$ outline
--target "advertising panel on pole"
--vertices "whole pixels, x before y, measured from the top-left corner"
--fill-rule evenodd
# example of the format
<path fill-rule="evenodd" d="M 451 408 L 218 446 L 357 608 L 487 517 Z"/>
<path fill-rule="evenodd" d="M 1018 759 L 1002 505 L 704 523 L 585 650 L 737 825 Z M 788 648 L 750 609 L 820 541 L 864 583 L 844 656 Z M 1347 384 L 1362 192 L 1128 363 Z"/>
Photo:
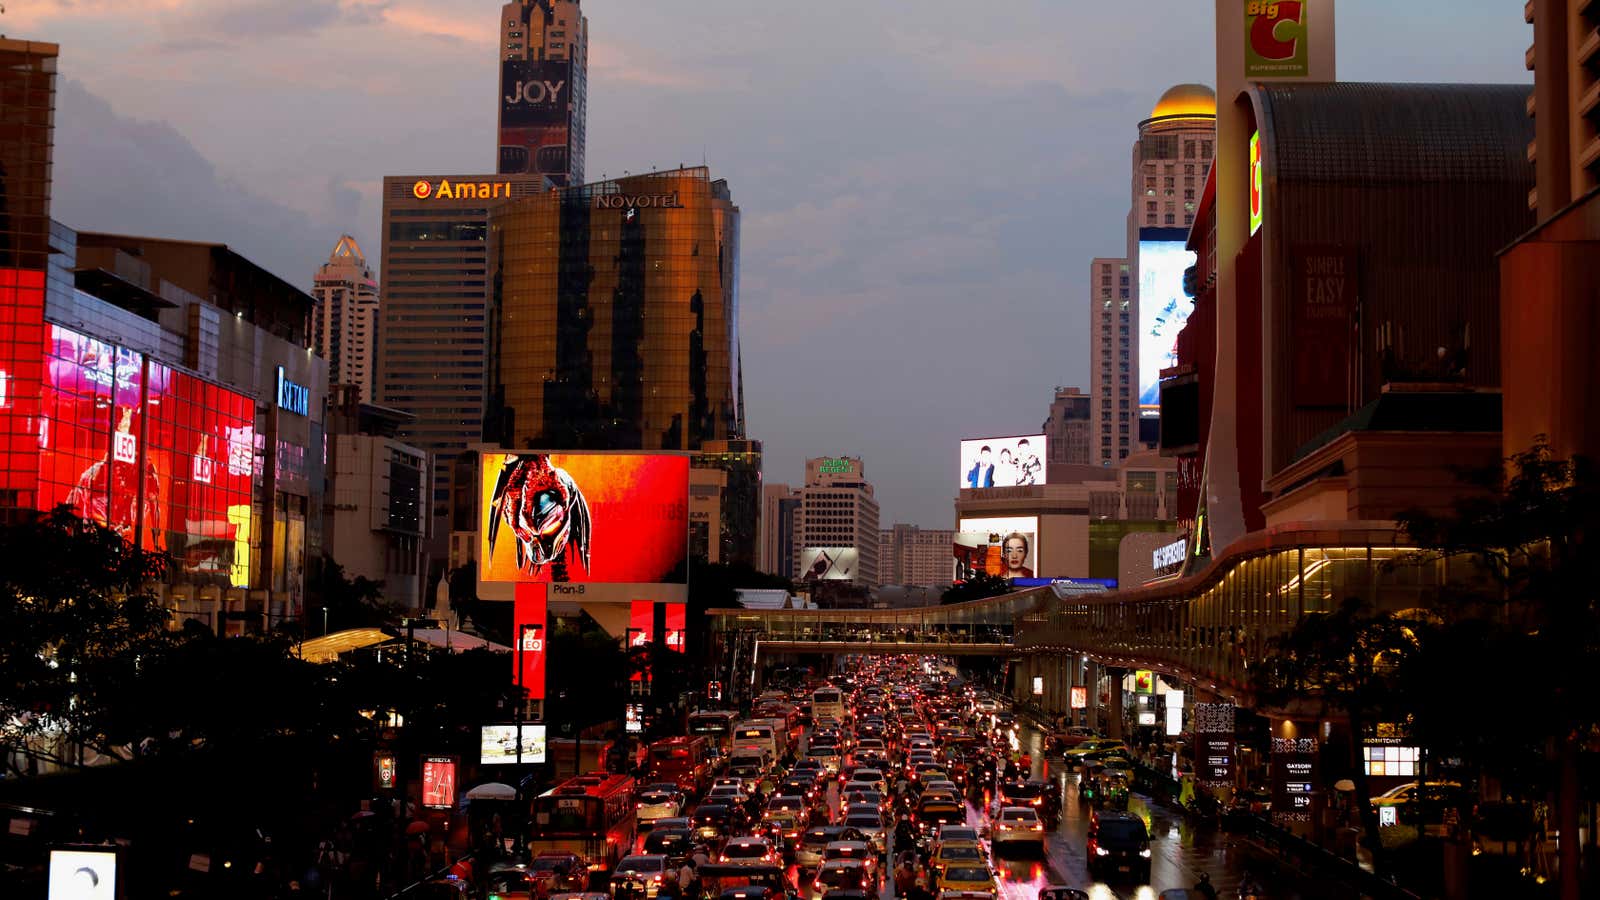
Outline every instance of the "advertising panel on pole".
<path fill-rule="evenodd" d="M 1072 686 L 1070 689 L 1070 708 L 1075 710 L 1087 708 L 1088 692 L 1087 686 Z"/>
<path fill-rule="evenodd" d="M 1347 407 L 1353 394 L 1352 349 L 1358 291 L 1359 256 L 1354 249 L 1323 245 L 1293 245 L 1289 253 L 1293 380 L 1291 393 L 1295 407 L 1341 409 Z"/>
<path fill-rule="evenodd" d="M 56 848 L 49 851 L 46 900 L 119 900 L 123 895 L 119 881 L 118 855 L 116 849 L 83 847 L 85 848 Z"/>
<path fill-rule="evenodd" d="M 1317 786 L 1317 770 L 1318 742 L 1313 738 L 1273 738 L 1271 747 L 1272 819 L 1276 824 L 1311 822 L 1319 793 Z"/>
<path fill-rule="evenodd" d="M 514 683 L 525 691 L 529 700 L 542 700 L 545 696 L 545 644 L 548 607 L 545 584 L 524 583 L 516 585 L 513 607 L 513 622 L 516 645 L 514 655 Z"/>
<path fill-rule="evenodd" d="M 962 531 L 955 534 L 953 540 L 953 552 L 956 562 L 955 580 L 964 581 L 981 574 L 1013 579 L 1035 579 L 1035 564 L 1036 534 L 1031 531 Z"/>
<path fill-rule="evenodd" d="M 625 733 L 634 734 L 642 733 L 644 729 L 644 709 L 642 703 L 626 703 L 624 717 Z"/>
<path fill-rule="evenodd" d="M 1042 485 L 1047 484 L 1047 474 L 1044 460 L 1048 459 L 1046 436 L 1042 434 L 962 440 L 960 447 L 960 488 L 973 489 Z"/>
<path fill-rule="evenodd" d="M 540 174 L 551 176 L 558 186 L 565 186 L 570 167 L 571 109 L 571 62 L 566 60 L 505 60 L 501 62 L 500 149 L 498 174 Z"/>
<path fill-rule="evenodd" d="M 1042 577 L 1045 571 L 1038 539 L 1040 522 L 1038 516 L 1007 516 L 1003 517 L 981 517 L 961 518 L 958 523 L 956 542 L 956 551 L 959 561 L 963 536 L 968 534 L 981 535 L 985 544 L 984 560 L 989 558 L 988 546 L 992 543 L 996 549 L 1003 549 L 1005 538 L 1013 534 L 1029 536 L 1028 551 L 1023 561 L 1024 567 L 1032 571 L 1029 577 Z M 1026 577 L 1022 576 L 1004 576 L 1005 566 L 1001 560 L 1002 577 Z M 989 540 L 991 536 L 995 538 L 993 542 Z"/>
<path fill-rule="evenodd" d="M 450 756 L 430 756 L 423 759 L 422 768 L 422 806 L 428 809 L 453 809 L 456 803 L 457 785 L 457 758 Z"/>
<path fill-rule="evenodd" d="M 398 785 L 397 758 L 392 752 L 376 751 L 373 756 L 374 778 L 374 789 L 381 791 L 393 790 Z"/>
<path fill-rule="evenodd" d="M 686 651 L 687 607 L 686 603 L 670 603 L 665 605 L 664 640 L 667 649 L 672 651 L 681 653 Z"/>
<path fill-rule="evenodd" d="M 1138 383 L 1138 401 L 1141 408 L 1159 409 L 1160 370 L 1177 366 L 1176 345 L 1177 337 L 1193 309 L 1193 300 L 1184 292 L 1184 271 L 1196 263 L 1196 253 L 1186 249 L 1187 230 L 1179 228 L 1142 228 L 1139 232 L 1138 259 L 1139 288 Z"/>
<path fill-rule="evenodd" d="M 633 600 L 630 605 L 630 613 L 626 644 L 627 650 L 643 647 L 654 641 L 654 604 L 647 600 Z"/>
<path fill-rule="evenodd" d="M 686 592 L 689 524 L 688 501 L 688 454 L 569 453 L 487 453 L 482 454 L 480 537 L 480 581 L 487 583 L 550 583 L 550 598 L 623 603 L 644 595 L 660 601 L 683 601 Z"/>
<path fill-rule="evenodd" d="M 516 764 L 518 760 L 517 748 L 519 726 L 521 734 L 521 763 L 526 764 L 540 764 L 546 762 L 546 745 L 547 729 L 545 724 L 524 723 L 518 724 L 494 724 L 481 726 L 480 765 L 495 765 Z"/>
<path fill-rule="evenodd" d="M 801 581 L 807 582 L 837 580 L 850 580 L 856 576 L 859 559 L 859 550 L 854 547 L 821 547 L 802 549 L 800 557 Z"/>
<path fill-rule="evenodd" d="M 1311 0 L 1244 0 L 1244 15 L 1245 77 L 1252 78 L 1306 77 L 1309 73 L 1308 48 L 1305 8 Z"/>

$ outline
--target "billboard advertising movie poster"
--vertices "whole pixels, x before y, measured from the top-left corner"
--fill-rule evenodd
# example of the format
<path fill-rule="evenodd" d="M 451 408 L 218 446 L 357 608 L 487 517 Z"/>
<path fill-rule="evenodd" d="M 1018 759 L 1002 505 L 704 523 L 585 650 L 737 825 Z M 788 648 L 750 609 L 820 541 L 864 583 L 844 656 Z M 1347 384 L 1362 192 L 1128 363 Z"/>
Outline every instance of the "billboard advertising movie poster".
<path fill-rule="evenodd" d="M 569 170 L 571 85 L 571 62 L 563 60 L 504 60 L 501 65 L 500 154 L 498 174 L 541 174 L 556 176 L 557 185 L 564 185 Z"/>
<path fill-rule="evenodd" d="M 1184 293 L 1183 283 L 1185 270 L 1196 262 L 1196 254 L 1184 248 L 1188 233 L 1182 229 L 1145 228 L 1140 230 L 1138 266 L 1139 278 L 1138 401 L 1141 407 L 1159 408 L 1160 370 L 1177 365 L 1176 341 L 1193 308 L 1193 300 Z"/>
<path fill-rule="evenodd" d="M 480 765 L 516 764 L 518 760 L 517 747 L 518 725 L 514 723 L 485 725 L 481 727 Z M 541 764 L 546 762 L 546 725 L 524 723 L 520 725 L 521 739 L 521 762 L 525 764 Z"/>
<path fill-rule="evenodd" d="M 824 547 L 820 548 L 806 548 L 801 551 L 800 561 L 801 581 L 851 580 L 855 576 L 858 564 L 858 549 L 854 547 Z"/>
<path fill-rule="evenodd" d="M 1027 552 L 1022 561 L 1023 567 L 1031 571 L 1030 576 L 1016 576 L 1004 574 L 1008 569 L 1001 560 L 1002 570 L 1001 577 L 1045 577 L 1042 556 L 1038 544 L 1039 518 L 1035 516 L 1012 516 L 1008 517 L 991 517 L 963 518 L 959 520 L 956 540 L 958 548 L 965 534 L 980 534 L 987 542 L 991 535 L 997 538 L 999 547 L 1003 547 L 1007 535 L 1019 534 L 1029 538 Z M 1019 542 L 1013 542 L 1013 560 Z"/>
<path fill-rule="evenodd" d="M 1032 532 L 1012 531 L 1008 532 L 962 531 L 954 535 L 953 550 L 956 561 L 956 580 L 965 581 L 981 573 L 1003 578 L 1022 579 L 1035 579 L 1034 553 L 1036 545 L 1036 535 Z"/>
<path fill-rule="evenodd" d="M 1045 461 L 1048 457 L 1045 435 L 1040 434 L 1032 435 L 962 440 L 960 450 L 960 476 L 959 487 L 969 489 L 983 489 L 1001 487 L 1043 485 L 1047 483 Z"/>
<path fill-rule="evenodd" d="M 680 455 L 581 453 L 485 453 L 482 459 L 481 580 L 487 582 L 685 584 L 687 574 L 689 457 Z"/>
<path fill-rule="evenodd" d="M 457 774 L 457 760 L 453 757 L 430 757 L 424 758 L 422 768 L 422 806 L 431 809 L 452 809 L 456 802 Z"/>

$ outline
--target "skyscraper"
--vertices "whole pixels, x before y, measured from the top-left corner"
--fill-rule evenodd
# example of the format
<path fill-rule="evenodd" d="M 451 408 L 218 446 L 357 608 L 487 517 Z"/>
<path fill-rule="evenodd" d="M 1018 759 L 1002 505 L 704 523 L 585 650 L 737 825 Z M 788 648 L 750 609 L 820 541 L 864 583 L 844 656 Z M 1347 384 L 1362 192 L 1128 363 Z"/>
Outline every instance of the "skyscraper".
<path fill-rule="evenodd" d="M 800 502 L 797 492 L 786 483 L 768 483 L 762 489 L 761 553 L 758 568 L 769 574 L 792 578 L 796 577 L 795 567 L 796 557 L 794 545 L 795 518 Z"/>
<path fill-rule="evenodd" d="M 880 548 L 879 507 L 871 484 L 865 480 L 862 459 L 851 457 L 809 458 L 806 463 L 806 484 L 797 493 L 799 505 L 795 514 L 793 549 L 797 556 L 795 571 L 801 580 L 842 580 L 860 586 L 875 587 L 879 581 L 879 558 Z"/>
<path fill-rule="evenodd" d="M 586 127 L 587 20 L 581 13 L 578 0 L 513 0 L 503 5 L 500 20 L 501 40 L 496 50 L 500 61 L 500 86 L 497 172 L 504 174 L 541 174 L 560 186 L 583 183 Z"/>
<path fill-rule="evenodd" d="M 692 167 L 547 192 L 513 201 L 491 211 L 489 279 L 494 294 L 490 319 L 490 415 L 486 440 L 511 448 L 701 450 L 708 441 L 743 438 L 738 329 L 739 214 L 725 181 L 713 181 L 705 167 Z"/>
<path fill-rule="evenodd" d="M 377 285 L 356 240 L 351 235 L 342 235 L 328 260 L 315 275 L 312 294 L 316 301 L 312 322 L 312 347 L 329 362 L 329 383 L 358 387 L 360 400 L 373 399 L 373 364 L 379 302 Z"/>
<path fill-rule="evenodd" d="M 879 582 L 888 584 L 943 588 L 950 585 L 954 576 L 955 563 L 952 550 L 956 533 L 953 529 L 934 529 L 898 523 L 880 531 Z"/>
<path fill-rule="evenodd" d="M 1058 387 L 1048 415 L 1040 430 L 1047 436 L 1048 465 L 1090 465 L 1091 398 L 1075 387 Z"/>
<path fill-rule="evenodd" d="M 1096 258 L 1091 262 L 1090 283 L 1091 351 L 1091 420 L 1093 431 L 1099 438 L 1090 447 L 1090 458 L 1097 464 L 1108 467 L 1129 453 L 1131 419 L 1137 411 L 1131 377 L 1133 355 L 1131 349 L 1133 325 L 1130 264 L 1127 258 Z"/>
<path fill-rule="evenodd" d="M 414 419 L 399 428 L 397 438 L 434 454 L 432 497 L 427 505 L 436 519 L 429 549 L 435 560 L 442 560 L 450 529 L 441 519 L 449 514 L 454 456 L 483 439 L 486 325 L 488 296 L 487 232 L 489 211 L 518 197 L 540 194 L 549 183 L 542 176 L 391 176 L 384 178 L 382 277 L 384 292 L 380 307 L 374 402 L 409 414 Z"/>
<path fill-rule="evenodd" d="M 0 267 L 45 271 L 49 252 L 50 224 L 49 217 L 55 76 L 58 48 L 55 44 L 0 38 L 0 130 Z"/>

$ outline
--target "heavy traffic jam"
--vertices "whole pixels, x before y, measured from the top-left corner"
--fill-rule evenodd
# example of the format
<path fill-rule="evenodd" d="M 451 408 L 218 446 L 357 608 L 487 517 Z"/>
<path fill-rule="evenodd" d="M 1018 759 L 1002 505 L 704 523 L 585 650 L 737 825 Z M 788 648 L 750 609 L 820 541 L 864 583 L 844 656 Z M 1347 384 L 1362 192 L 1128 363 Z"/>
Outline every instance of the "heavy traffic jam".
<path fill-rule="evenodd" d="M 1080 728 L 1044 732 L 1018 720 L 1005 700 L 965 682 L 951 666 L 916 656 L 844 660 L 841 671 L 760 694 L 746 711 L 700 710 L 687 715 L 685 734 L 648 743 L 642 768 L 631 774 L 597 773 L 571 778 L 532 798 L 526 833 L 505 835 L 505 854 L 478 873 L 483 898 L 501 900 L 859 900 L 900 897 L 922 900 L 1075 900 L 1088 897 L 1213 898 L 1220 895 L 1205 871 L 1183 884 L 1152 886 L 1152 810 L 1133 792 L 1128 747 Z M 1248 877 L 1230 889 L 1229 897 L 1264 896 Z M 1082 828 L 1063 828 L 1064 813 Z"/>

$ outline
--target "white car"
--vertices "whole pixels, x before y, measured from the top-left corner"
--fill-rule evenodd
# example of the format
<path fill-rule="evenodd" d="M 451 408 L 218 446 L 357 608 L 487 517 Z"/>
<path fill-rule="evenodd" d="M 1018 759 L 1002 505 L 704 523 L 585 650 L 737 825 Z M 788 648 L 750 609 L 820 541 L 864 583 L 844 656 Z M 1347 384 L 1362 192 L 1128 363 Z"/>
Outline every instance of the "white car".
<path fill-rule="evenodd" d="M 748 801 L 748 797 L 740 786 L 728 785 L 720 785 L 711 789 L 705 799 L 705 803 L 719 803 L 742 806 Z"/>
<path fill-rule="evenodd" d="M 681 815 L 683 804 L 683 794 L 675 789 L 670 790 L 658 785 L 653 785 L 636 795 L 636 820 L 639 825 L 652 825 L 658 820 L 675 817 Z"/>
<path fill-rule="evenodd" d="M 860 768 L 851 774 L 849 781 L 843 786 L 843 791 L 847 792 L 851 790 L 869 790 L 883 793 L 887 791 L 886 779 L 882 772 L 876 769 L 868 768 Z"/>
<path fill-rule="evenodd" d="M 1045 830 L 1037 813 L 1032 807 L 1003 807 L 995 820 L 991 835 L 991 840 L 997 854 L 1002 848 L 1023 847 L 1035 849 L 1042 855 L 1045 849 Z"/>
<path fill-rule="evenodd" d="M 643 885 L 647 898 L 654 898 L 659 894 L 667 864 L 667 857 L 663 855 L 632 855 L 625 857 L 617 864 L 610 881 L 612 896 L 616 895 L 619 887 L 628 882 L 638 885 Z"/>

